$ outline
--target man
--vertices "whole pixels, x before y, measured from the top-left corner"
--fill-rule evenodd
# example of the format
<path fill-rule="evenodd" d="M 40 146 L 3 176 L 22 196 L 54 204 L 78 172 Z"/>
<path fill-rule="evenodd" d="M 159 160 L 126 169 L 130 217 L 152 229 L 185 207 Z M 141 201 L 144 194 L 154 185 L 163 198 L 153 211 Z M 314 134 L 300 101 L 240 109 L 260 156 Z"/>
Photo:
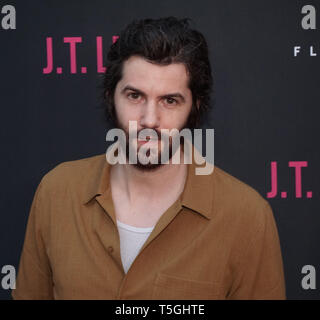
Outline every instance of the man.
<path fill-rule="evenodd" d="M 171 136 L 166 162 L 145 163 L 138 157 L 137 162 L 109 163 L 104 155 L 60 164 L 43 178 L 36 192 L 30 213 L 19 269 L 16 290 L 12 292 L 13 299 L 285 299 L 285 288 L 281 252 L 277 230 L 270 205 L 252 188 L 216 166 L 211 174 L 196 175 L 196 162 L 174 164 L 172 160 L 177 153 L 184 155 L 186 148 L 174 148 Z M 109 112 L 115 121 L 117 128 L 125 133 L 125 144 L 107 154 L 116 158 L 119 152 L 124 152 L 126 160 L 131 160 L 130 151 L 136 155 L 148 144 L 144 158 L 160 158 L 165 152 L 163 130 L 195 128 L 201 115 L 208 107 L 212 81 L 207 45 L 202 34 L 190 28 L 186 19 L 179 20 L 173 17 L 154 20 L 148 19 L 131 23 L 122 32 L 119 39 L 110 48 L 104 84 L 104 92 Z M 152 129 L 157 139 L 149 135 L 130 138 L 130 121 L 136 124 L 137 133 Z"/>

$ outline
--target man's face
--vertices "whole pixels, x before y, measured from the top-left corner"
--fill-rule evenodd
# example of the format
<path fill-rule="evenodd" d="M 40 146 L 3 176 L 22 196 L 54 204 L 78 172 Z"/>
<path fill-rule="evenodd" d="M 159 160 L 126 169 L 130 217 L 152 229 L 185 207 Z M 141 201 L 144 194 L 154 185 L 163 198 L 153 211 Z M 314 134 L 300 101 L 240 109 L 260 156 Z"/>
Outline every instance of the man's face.
<path fill-rule="evenodd" d="M 158 133 L 159 141 L 147 141 L 149 148 L 154 142 L 154 146 L 158 151 L 158 158 L 160 163 L 160 155 L 164 145 L 160 139 L 160 133 L 162 129 L 177 129 L 180 131 L 186 125 L 192 106 L 192 94 L 188 86 L 189 77 L 185 65 L 180 63 L 175 63 L 164 66 L 151 63 L 138 56 L 132 56 L 123 64 L 122 78 L 117 84 L 114 95 L 114 102 L 118 126 L 125 131 L 128 139 L 129 133 L 129 121 L 136 121 L 138 134 L 143 129 L 153 129 Z M 134 141 L 127 141 L 127 144 L 135 144 L 138 151 L 147 142 L 144 140 L 137 139 Z M 149 165 L 144 168 L 152 168 L 157 167 L 154 165 Z"/>

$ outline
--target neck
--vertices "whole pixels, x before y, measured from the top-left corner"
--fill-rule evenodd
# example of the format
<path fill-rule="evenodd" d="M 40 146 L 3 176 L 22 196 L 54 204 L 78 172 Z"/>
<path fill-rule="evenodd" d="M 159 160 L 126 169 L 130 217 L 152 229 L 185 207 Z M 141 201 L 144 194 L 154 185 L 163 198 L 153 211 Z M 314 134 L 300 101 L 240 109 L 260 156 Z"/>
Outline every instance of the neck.
<path fill-rule="evenodd" d="M 131 164 L 117 164 L 112 167 L 112 177 L 117 180 L 123 191 L 127 192 L 128 198 L 133 198 L 142 194 L 146 197 L 152 198 L 158 198 L 163 194 L 169 193 L 167 191 L 181 193 L 184 186 L 187 174 L 187 164 L 176 164 L 168 163 L 151 170 L 142 170 Z"/>

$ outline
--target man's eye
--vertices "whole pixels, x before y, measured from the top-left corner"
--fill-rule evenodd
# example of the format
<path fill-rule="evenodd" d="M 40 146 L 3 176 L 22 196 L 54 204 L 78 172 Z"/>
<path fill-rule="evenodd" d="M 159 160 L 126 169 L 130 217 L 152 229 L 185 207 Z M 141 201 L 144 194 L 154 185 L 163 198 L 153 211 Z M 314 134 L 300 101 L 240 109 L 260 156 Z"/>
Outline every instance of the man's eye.
<path fill-rule="evenodd" d="M 167 98 L 166 99 L 166 103 L 170 105 L 173 105 L 177 103 L 177 101 L 173 98 L 169 98 L 171 97 Z"/>
<path fill-rule="evenodd" d="M 134 100 L 136 100 L 140 98 L 140 94 L 138 93 L 132 92 L 134 93 L 131 93 L 127 96 L 130 98 Z"/>

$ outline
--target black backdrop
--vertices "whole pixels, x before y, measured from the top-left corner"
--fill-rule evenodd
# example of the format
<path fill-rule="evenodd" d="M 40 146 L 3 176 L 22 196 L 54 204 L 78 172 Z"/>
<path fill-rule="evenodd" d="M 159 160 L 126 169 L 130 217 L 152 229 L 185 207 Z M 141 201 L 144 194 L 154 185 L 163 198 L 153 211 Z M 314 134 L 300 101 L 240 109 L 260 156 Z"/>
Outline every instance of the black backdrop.
<path fill-rule="evenodd" d="M 215 164 L 257 189 L 271 204 L 278 227 L 283 255 L 288 299 L 320 299 L 320 288 L 305 291 L 300 284 L 303 277 L 301 270 L 304 265 L 313 265 L 320 275 L 320 197 L 318 133 L 320 93 L 319 87 L 320 69 L 320 26 L 315 30 L 304 30 L 301 26 L 301 8 L 305 5 L 315 5 L 320 20 L 320 1 L 268 0 L 207 0 L 187 1 L 183 0 L 139 1 L 76 0 L 0 1 L 0 8 L 8 3 L 16 8 L 16 30 L 0 30 L 1 177 L 0 210 L 1 219 L 0 242 L 0 272 L 3 265 L 18 266 L 29 210 L 35 189 L 43 175 L 60 162 L 77 159 L 105 152 L 106 148 L 105 136 L 108 125 L 104 122 L 99 97 L 100 74 L 97 70 L 96 38 L 102 37 L 104 52 L 125 24 L 135 18 L 174 16 L 192 18 L 194 27 L 202 31 L 208 40 L 215 81 L 215 106 L 203 123 L 203 128 L 215 128 Z M 62 42 L 65 37 L 81 37 L 82 42 L 77 44 L 77 73 L 70 73 L 70 44 Z M 302 198 L 297 197 L 295 189 L 295 169 L 289 167 L 289 161 L 305 161 L 308 166 L 302 169 Z M 268 199 L 267 194 L 271 189 L 270 168 L 273 161 L 278 165 L 278 196 Z M 46 37 L 52 37 L 54 72 L 47 74 L 42 73 L 46 65 Z M 0 298 L 8 299 L 11 292 L 0 287 Z M 293 46 L 301 46 L 301 53 L 295 58 L 293 54 Z M 318 52 L 318 56 L 309 56 L 309 46 Z M 287 191 L 287 198 L 281 198 L 280 191 Z M 313 198 L 307 198 L 306 191 L 313 191 Z M 87 66 L 87 73 L 81 73 L 81 66 Z M 56 73 L 56 67 L 64 68 L 61 74 Z"/>

